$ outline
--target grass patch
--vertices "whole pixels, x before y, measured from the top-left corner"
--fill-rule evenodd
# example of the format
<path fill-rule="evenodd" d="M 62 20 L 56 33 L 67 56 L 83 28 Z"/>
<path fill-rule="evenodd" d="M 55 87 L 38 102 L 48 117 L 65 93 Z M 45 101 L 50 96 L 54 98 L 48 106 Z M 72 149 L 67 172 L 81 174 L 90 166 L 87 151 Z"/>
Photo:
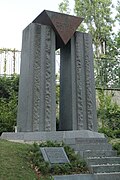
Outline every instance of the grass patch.
<path fill-rule="evenodd" d="M 4 140 L 0 140 L 0 180 L 37 180 L 37 177 L 35 173 L 32 169 L 30 165 L 30 163 L 28 163 L 27 157 L 27 153 L 29 150 L 31 146 L 32 145 L 17 143 L 11 142 Z"/>
<path fill-rule="evenodd" d="M 39 145 L 35 144 L 31 145 L 29 144 L 25 144 L 7 141 L 8 140 L 1 140 L 0 138 L 0 180 L 53 180 L 52 175 L 65 174 L 87 173 L 89 173 L 85 162 L 77 156 L 71 148 L 62 143 L 46 142 Z M 47 147 L 52 147 L 57 146 L 55 147 L 63 146 L 67 154 L 70 161 L 70 163 L 67 163 L 63 165 L 56 164 L 55 166 L 51 168 L 49 164 L 50 163 L 48 163 L 44 161 L 42 156 L 40 153 L 40 146 L 42 147 L 49 146 Z"/>

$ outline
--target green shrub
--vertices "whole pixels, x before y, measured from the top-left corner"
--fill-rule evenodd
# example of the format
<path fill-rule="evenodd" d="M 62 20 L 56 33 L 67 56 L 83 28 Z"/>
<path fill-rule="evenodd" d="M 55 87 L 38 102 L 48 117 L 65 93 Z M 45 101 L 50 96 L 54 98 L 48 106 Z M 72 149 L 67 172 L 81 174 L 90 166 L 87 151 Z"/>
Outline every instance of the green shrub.
<path fill-rule="evenodd" d="M 116 130 L 109 129 L 106 127 L 102 127 L 104 128 L 99 128 L 98 131 L 100 133 L 104 133 L 107 137 L 112 138 L 120 138 L 120 129 Z"/>
<path fill-rule="evenodd" d="M 117 149 L 117 154 L 120 155 L 120 142 L 113 144 L 113 147 L 116 151 Z"/>
<path fill-rule="evenodd" d="M 39 162 L 37 165 L 38 168 L 40 172 L 42 172 L 43 175 L 45 175 L 49 173 L 50 172 L 50 168 L 51 168 L 49 163 L 48 162 L 40 161 Z"/>
<path fill-rule="evenodd" d="M 114 130 L 113 133 L 116 138 L 120 138 L 120 129 L 116 130 Z"/>
<path fill-rule="evenodd" d="M 99 132 L 106 134 L 108 137 L 115 138 L 120 137 L 120 106 L 119 106 L 115 103 L 112 102 L 112 98 L 113 94 L 112 93 L 110 94 L 105 94 L 105 91 L 104 90 L 100 90 L 98 91 L 99 107 L 97 111 L 98 116 Z"/>
<path fill-rule="evenodd" d="M 100 133 L 104 133 L 107 137 L 111 138 L 115 138 L 114 131 L 105 127 L 101 127 L 103 128 L 99 128 L 98 132 Z"/>
<path fill-rule="evenodd" d="M 2 132 L 10 132 L 14 131 L 14 128 L 16 124 L 17 110 L 18 93 L 19 76 L 14 76 L 10 77 L 0 77 L 0 134 L 1 136 Z"/>
<path fill-rule="evenodd" d="M 6 100 L 9 100 L 14 93 L 18 94 L 19 82 L 19 75 L 13 75 L 15 76 L 8 77 L 2 76 L 4 77 L 0 77 L 0 98 L 2 98 Z"/>
<path fill-rule="evenodd" d="M 115 150 L 117 150 L 117 154 L 120 155 L 120 139 L 118 138 L 114 139 L 111 139 L 110 142 Z"/>
<path fill-rule="evenodd" d="M 33 144 L 32 148 L 28 154 L 28 157 L 29 161 L 34 165 L 32 166 L 37 166 L 37 167 L 42 175 L 53 174 L 51 175 L 60 174 L 70 174 L 74 172 L 75 173 L 83 173 L 88 172 L 88 168 L 87 167 L 86 162 L 77 155 L 75 153 L 73 149 L 68 146 L 67 146 L 63 143 L 54 142 L 50 141 L 46 141 L 48 142 L 42 142 L 38 145 L 39 144 Z M 60 164 L 55 164 L 51 166 L 48 162 L 45 162 L 40 151 L 40 147 L 64 147 L 66 153 L 70 161 L 70 163 Z"/>

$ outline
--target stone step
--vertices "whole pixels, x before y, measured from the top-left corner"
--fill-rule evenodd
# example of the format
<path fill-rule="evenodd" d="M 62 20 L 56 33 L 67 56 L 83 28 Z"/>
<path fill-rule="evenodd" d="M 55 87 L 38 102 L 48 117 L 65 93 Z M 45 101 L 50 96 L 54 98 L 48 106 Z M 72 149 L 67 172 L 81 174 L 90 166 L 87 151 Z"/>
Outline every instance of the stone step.
<path fill-rule="evenodd" d="M 97 144 L 95 143 L 92 143 L 88 144 L 82 144 L 70 145 L 74 150 L 78 151 L 93 150 L 112 150 L 112 145 L 107 143 L 101 143 L 103 144 L 99 143 Z"/>
<path fill-rule="evenodd" d="M 97 137 L 91 137 L 93 136 L 89 137 L 85 137 L 85 135 L 89 132 L 86 131 L 82 132 L 82 134 L 79 134 L 79 136 L 76 135 L 75 137 L 75 134 L 74 134 L 69 133 L 68 135 L 68 131 L 65 137 L 64 138 L 64 142 L 69 145 L 81 144 L 85 144 L 84 143 L 86 144 L 95 143 L 102 143 L 100 144 L 105 143 L 109 142 L 108 141 L 107 138 L 104 137 L 104 135 L 98 133 L 97 132 L 97 136 L 99 134 L 99 138 Z M 80 133 L 82 130 L 79 131 L 79 132 Z M 90 132 L 88 133 L 92 133 L 94 132 Z"/>
<path fill-rule="evenodd" d="M 75 174 L 71 175 L 61 175 L 53 176 L 53 179 L 56 180 L 96 180 L 94 178 L 94 174 Z"/>
<path fill-rule="evenodd" d="M 120 164 L 120 157 L 96 157 L 98 158 L 94 157 L 96 158 L 87 158 L 86 160 L 89 165 L 96 165 L 109 164 Z"/>
<path fill-rule="evenodd" d="M 118 172 L 114 172 L 116 173 L 104 173 L 90 174 L 81 174 L 67 175 L 63 175 L 53 176 L 53 179 L 56 180 L 120 180 L 120 173 Z"/>
<path fill-rule="evenodd" d="M 107 173 L 116 172 L 120 172 L 120 164 L 114 164 L 112 165 L 91 165 L 90 167 L 90 171 L 93 173 Z"/>
<path fill-rule="evenodd" d="M 99 150 L 95 150 L 97 151 L 91 150 L 87 150 L 85 151 L 78 151 L 78 152 L 83 158 L 94 157 L 116 157 L 117 155 L 117 151 L 113 150 L 115 151 L 111 150 L 101 150 L 103 151 Z"/>
<path fill-rule="evenodd" d="M 77 144 L 86 143 L 84 144 L 93 143 L 107 143 L 108 142 L 107 138 L 75 138 L 75 143 Z"/>
<path fill-rule="evenodd" d="M 94 174 L 94 180 L 120 180 L 120 173 L 118 172 L 114 172 L 112 173 L 100 173 Z"/>

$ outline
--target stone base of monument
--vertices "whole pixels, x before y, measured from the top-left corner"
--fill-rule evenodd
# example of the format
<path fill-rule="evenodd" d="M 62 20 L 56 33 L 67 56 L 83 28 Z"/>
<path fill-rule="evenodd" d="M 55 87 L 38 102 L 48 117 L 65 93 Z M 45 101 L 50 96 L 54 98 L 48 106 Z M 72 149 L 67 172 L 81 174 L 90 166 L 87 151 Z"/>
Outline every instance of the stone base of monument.
<path fill-rule="evenodd" d="M 119 180 L 120 178 L 120 157 L 117 157 L 117 152 L 112 150 L 112 145 L 108 144 L 107 140 L 103 134 L 87 130 L 81 130 L 77 131 L 62 131 L 42 132 L 19 132 L 15 133 L 7 132 L 2 134 L 1 139 L 5 139 L 13 141 L 24 142 L 30 143 L 44 141 L 48 141 L 48 140 L 61 142 L 62 141 L 73 148 L 74 150 L 84 158 L 88 165 L 91 174 L 82 174 L 72 175 L 54 176 L 54 180 L 81 180 L 79 179 L 86 180 Z"/>
<path fill-rule="evenodd" d="M 105 139 L 104 134 L 99 133 L 87 130 L 77 130 L 73 131 L 59 131 L 43 132 L 45 131 L 37 132 L 16 132 L 18 133 L 10 132 L 6 132 L 2 133 L 1 138 L 4 139 L 16 141 L 32 142 L 37 141 L 45 141 L 49 140 L 54 141 L 62 141 L 66 143 L 67 144 L 75 144 L 76 140 L 79 141 L 79 139 L 83 140 L 84 139 L 88 139 L 88 140 L 92 138 L 94 141 L 97 137 L 100 141 L 100 139 Z"/>

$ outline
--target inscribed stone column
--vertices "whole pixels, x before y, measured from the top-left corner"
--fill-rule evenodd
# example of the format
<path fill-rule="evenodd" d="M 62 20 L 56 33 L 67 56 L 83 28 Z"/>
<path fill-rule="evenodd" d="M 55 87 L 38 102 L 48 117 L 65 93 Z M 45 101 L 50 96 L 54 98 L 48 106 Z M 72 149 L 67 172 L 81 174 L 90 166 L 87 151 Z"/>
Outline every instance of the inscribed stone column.
<path fill-rule="evenodd" d="M 76 32 L 75 35 L 75 43 L 76 51 L 75 49 L 76 56 L 75 54 L 76 70 L 76 89 L 77 113 L 77 121 L 78 129 L 86 129 L 94 131 L 97 131 L 97 121 L 96 104 L 95 89 L 94 70 L 93 57 L 92 40 L 91 36 L 89 34 L 85 33 Z"/>
<path fill-rule="evenodd" d="M 31 23 L 23 32 L 22 56 L 20 80 L 19 99 L 17 121 L 17 126 L 18 132 L 35 131 L 56 131 L 56 124 L 55 105 L 56 101 L 55 94 L 55 34 L 51 27 L 44 25 L 37 24 Z"/>
<path fill-rule="evenodd" d="M 90 35 L 84 33 L 76 32 L 67 45 L 63 45 L 61 48 L 61 57 L 60 78 L 60 129 L 63 130 L 88 130 L 97 131 L 97 118 L 96 111 L 95 90 L 94 76 L 93 65 L 93 58 L 92 41 Z"/>

